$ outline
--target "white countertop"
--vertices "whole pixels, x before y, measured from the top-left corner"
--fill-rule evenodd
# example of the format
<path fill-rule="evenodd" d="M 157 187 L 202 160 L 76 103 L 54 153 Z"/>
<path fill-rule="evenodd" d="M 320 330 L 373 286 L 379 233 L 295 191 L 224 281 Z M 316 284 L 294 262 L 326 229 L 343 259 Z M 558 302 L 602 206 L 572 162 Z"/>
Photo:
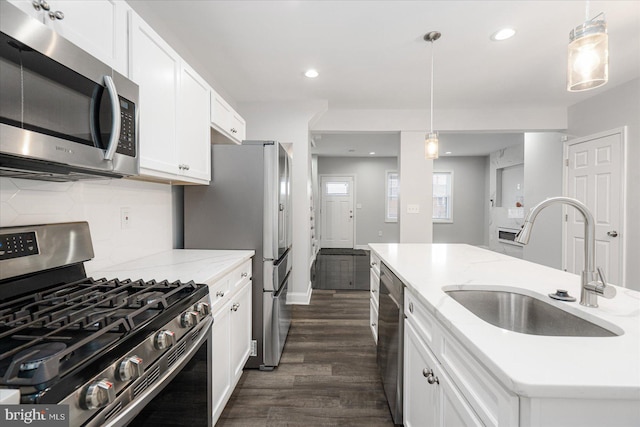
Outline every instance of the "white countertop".
<path fill-rule="evenodd" d="M 180 280 L 184 282 L 192 280 L 197 283 L 211 284 L 253 256 L 255 252 L 251 250 L 210 250 L 188 249 L 175 249 L 148 256 L 93 272 L 88 268 L 88 275 L 97 279 L 103 277 L 109 279 L 115 278 L 136 280 L 141 279 L 145 281 L 154 280 L 159 281 L 163 280 L 174 281 Z"/>
<path fill-rule="evenodd" d="M 579 300 L 580 294 L 580 276 L 468 245 L 456 244 L 369 244 L 370 248 L 405 284 L 452 334 L 507 388 L 518 395 L 530 397 L 563 397 L 613 399 L 640 399 L 640 292 L 616 286 L 617 294 L 613 299 L 598 298 L 599 308 L 582 307 L 578 302 L 563 302 L 550 299 L 547 295 L 559 289 L 565 289 Z M 442 288 L 460 287 L 511 288 L 540 299 L 607 328 L 625 332 L 620 337 L 559 337 L 530 335 L 504 330 L 483 321 L 443 292 Z"/>

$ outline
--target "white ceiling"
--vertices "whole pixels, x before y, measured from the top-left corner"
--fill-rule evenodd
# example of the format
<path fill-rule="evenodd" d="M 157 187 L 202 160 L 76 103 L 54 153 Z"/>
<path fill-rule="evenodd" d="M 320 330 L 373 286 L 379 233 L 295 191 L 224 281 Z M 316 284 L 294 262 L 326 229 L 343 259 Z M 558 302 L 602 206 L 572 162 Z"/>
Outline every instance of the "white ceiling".
<path fill-rule="evenodd" d="M 147 21 L 223 93 L 238 105 L 252 102 L 311 99 L 327 99 L 330 109 L 429 109 L 429 73 L 431 45 L 422 39 L 426 32 L 437 29 L 443 36 L 433 45 L 435 56 L 434 109 L 536 107 L 567 107 L 610 88 L 640 76 L 640 1 L 589 1 L 590 17 L 605 11 L 608 25 L 610 60 L 610 81 L 604 87 L 581 93 L 566 92 L 566 57 L 569 31 L 585 21 L 585 1 L 518 1 L 384 1 L 380 0 L 258 1 L 167 1 L 129 0 L 130 5 Z M 518 32 L 508 41 L 494 42 L 488 38 L 495 30 L 512 25 Z M 312 80 L 302 76 L 307 68 L 316 68 L 321 76 Z"/>

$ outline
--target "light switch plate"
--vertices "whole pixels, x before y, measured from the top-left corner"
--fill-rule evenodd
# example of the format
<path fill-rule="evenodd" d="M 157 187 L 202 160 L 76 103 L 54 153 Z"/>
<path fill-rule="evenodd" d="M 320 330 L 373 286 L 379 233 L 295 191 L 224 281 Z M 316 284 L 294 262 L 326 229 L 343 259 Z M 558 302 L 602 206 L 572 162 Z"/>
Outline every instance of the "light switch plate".
<path fill-rule="evenodd" d="M 420 206 L 417 204 L 411 204 L 407 205 L 407 213 L 410 214 L 418 214 L 420 211 Z"/>

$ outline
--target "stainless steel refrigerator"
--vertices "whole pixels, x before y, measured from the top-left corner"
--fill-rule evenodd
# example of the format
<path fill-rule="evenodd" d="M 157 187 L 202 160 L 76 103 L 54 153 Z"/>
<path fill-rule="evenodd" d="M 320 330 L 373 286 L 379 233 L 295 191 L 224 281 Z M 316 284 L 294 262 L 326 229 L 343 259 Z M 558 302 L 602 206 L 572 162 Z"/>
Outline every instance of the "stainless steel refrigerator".
<path fill-rule="evenodd" d="M 189 249 L 255 249 L 252 267 L 253 271 L 253 338 L 256 342 L 257 355 L 250 358 L 246 366 L 250 368 L 271 369 L 278 365 L 291 322 L 291 307 L 286 305 L 288 286 L 291 275 L 290 165 L 289 155 L 280 143 L 273 141 L 245 141 L 240 145 L 212 145 L 212 180 L 210 186 L 191 186 L 184 189 L 184 248 Z"/>

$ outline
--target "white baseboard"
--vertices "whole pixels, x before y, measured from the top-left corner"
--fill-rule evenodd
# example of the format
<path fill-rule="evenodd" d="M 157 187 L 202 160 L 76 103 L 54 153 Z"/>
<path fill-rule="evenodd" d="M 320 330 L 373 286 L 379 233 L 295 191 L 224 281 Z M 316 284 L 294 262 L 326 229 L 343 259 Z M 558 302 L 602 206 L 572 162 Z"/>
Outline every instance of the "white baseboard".
<path fill-rule="evenodd" d="M 298 292 L 296 293 L 292 292 L 288 292 L 287 297 L 287 304 L 304 305 L 309 305 L 312 293 L 312 289 L 311 282 L 309 282 L 307 292 Z"/>

